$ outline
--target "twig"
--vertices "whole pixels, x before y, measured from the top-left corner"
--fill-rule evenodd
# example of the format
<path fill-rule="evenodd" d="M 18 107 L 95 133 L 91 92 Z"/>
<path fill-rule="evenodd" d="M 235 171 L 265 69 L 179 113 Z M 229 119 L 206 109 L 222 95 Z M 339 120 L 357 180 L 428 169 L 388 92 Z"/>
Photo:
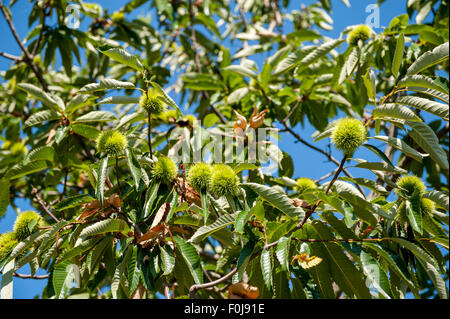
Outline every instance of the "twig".
<path fill-rule="evenodd" d="M 0 9 L 2 12 L 16 41 L 23 52 L 24 54 L 25 62 L 29 65 L 31 69 L 35 74 L 37 78 L 44 90 L 44 91 L 48 91 L 48 87 L 39 70 L 35 63 L 33 61 L 33 57 L 27 49 L 22 43 L 18 34 L 12 22 L 11 18 L 6 10 L 2 0 L 0 0 Z"/>
<path fill-rule="evenodd" d="M 12 55 L 8 53 L 0 51 L 0 56 L 4 57 L 11 60 L 17 61 L 21 61 L 22 59 L 20 57 Z"/>
<path fill-rule="evenodd" d="M 44 201 L 39 194 L 37 189 L 33 186 L 32 187 L 32 194 L 34 194 L 36 199 L 36 200 L 47 214 L 57 222 L 59 222 L 59 220 L 52 214 Z"/>
<path fill-rule="evenodd" d="M 36 279 L 41 280 L 49 278 L 49 275 L 30 275 L 22 274 L 14 272 L 13 275 L 16 277 L 24 279 Z"/>
<path fill-rule="evenodd" d="M 151 160 L 153 157 L 153 155 L 151 141 L 151 113 L 149 112 L 147 112 L 148 116 L 148 143 L 150 155 Z"/>
<path fill-rule="evenodd" d="M 203 289 L 209 288 L 217 285 L 224 282 L 229 279 L 236 273 L 238 269 L 234 268 L 226 275 L 214 281 L 209 282 L 204 284 L 196 284 L 191 286 L 189 290 L 189 296 L 191 299 L 194 298 L 197 291 Z"/>
<path fill-rule="evenodd" d="M 195 55 L 194 58 L 199 73 L 202 73 L 202 69 L 199 57 L 198 50 L 198 43 L 196 37 L 194 25 L 194 13 L 193 9 L 192 0 L 189 0 L 189 13 L 191 28 L 191 39 L 193 46 L 193 50 Z M 218 117 L 220 121 L 224 124 L 227 122 L 223 114 L 212 104 L 210 104 L 210 106 L 213 111 Z M 208 93 L 206 91 L 202 91 L 202 94 L 208 99 L 210 98 Z"/>

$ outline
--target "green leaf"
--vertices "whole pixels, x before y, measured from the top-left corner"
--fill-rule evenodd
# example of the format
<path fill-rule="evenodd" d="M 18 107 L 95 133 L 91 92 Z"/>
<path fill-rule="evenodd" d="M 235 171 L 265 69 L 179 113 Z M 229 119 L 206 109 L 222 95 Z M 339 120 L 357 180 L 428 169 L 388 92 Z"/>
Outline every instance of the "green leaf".
<path fill-rule="evenodd" d="M 125 150 L 126 157 L 127 159 L 127 163 L 134 181 L 135 183 L 136 190 L 140 189 L 139 188 L 139 184 L 141 177 L 141 167 L 132 149 L 128 147 Z"/>
<path fill-rule="evenodd" d="M 10 200 L 10 181 L 7 179 L 3 178 L 1 179 L 0 180 L 0 218 L 5 214 Z"/>
<path fill-rule="evenodd" d="M 288 271 L 289 269 L 289 254 L 290 242 L 290 238 L 286 237 L 281 237 L 277 245 L 276 252 L 276 256 L 281 266 L 284 271 Z"/>
<path fill-rule="evenodd" d="M 411 137 L 423 150 L 429 154 L 434 161 L 442 168 L 447 171 L 449 170 L 449 165 L 447 156 L 445 152 L 441 146 L 437 137 L 434 131 L 426 124 L 422 122 L 411 122 L 407 121 L 406 124 L 414 130 L 408 133 Z"/>
<path fill-rule="evenodd" d="M 87 194 L 81 194 L 64 199 L 55 205 L 54 208 L 55 211 L 61 211 L 80 206 L 81 205 L 90 202 L 94 200 L 94 198 Z"/>
<path fill-rule="evenodd" d="M 424 155 L 420 153 L 410 146 L 407 143 L 400 139 L 394 137 L 382 136 L 373 136 L 375 137 L 371 137 L 371 138 L 379 140 L 389 144 L 390 145 L 394 148 L 401 151 L 402 152 L 407 156 L 408 156 L 414 159 L 419 162 L 422 162 Z"/>
<path fill-rule="evenodd" d="M 188 243 L 178 236 L 174 236 L 174 240 L 176 245 L 176 248 L 187 264 L 190 272 L 196 284 L 203 284 L 203 276 L 202 269 L 199 256 L 194 246 Z"/>
<path fill-rule="evenodd" d="M 407 171 L 399 167 L 390 165 L 386 163 L 382 162 L 383 163 L 373 162 L 362 162 L 354 166 L 356 167 L 379 171 L 383 171 L 390 172 L 398 174 L 407 174 Z"/>
<path fill-rule="evenodd" d="M 43 160 L 38 160 L 40 161 L 34 161 L 27 164 L 19 163 L 14 166 L 6 173 L 5 178 L 9 178 L 11 180 L 15 179 L 43 170 L 47 168 L 47 162 Z"/>
<path fill-rule="evenodd" d="M 100 221 L 88 226 L 81 231 L 80 237 L 87 237 L 106 233 L 111 232 L 119 232 L 123 234 L 127 234 L 130 230 L 129 226 L 124 220 L 118 219 L 106 219 L 101 221 Z"/>
<path fill-rule="evenodd" d="M 290 200 L 286 195 L 275 189 L 264 185 L 253 183 L 246 183 L 242 185 L 247 186 L 272 205 L 280 210 L 284 213 L 291 218 L 297 218 L 302 219 L 305 213 L 300 207 L 296 207 L 292 204 Z"/>
<path fill-rule="evenodd" d="M 395 79 L 397 79 L 399 70 L 400 68 L 403 57 L 404 47 L 404 42 L 405 42 L 403 33 L 401 33 L 397 38 L 396 44 L 396 48 L 394 54 L 392 64 L 392 75 L 393 73 Z"/>
<path fill-rule="evenodd" d="M 125 96 L 113 96 L 105 98 L 98 102 L 100 104 L 135 104 L 139 103 L 140 98 L 139 97 Z"/>
<path fill-rule="evenodd" d="M 135 56 L 132 55 L 124 49 L 122 48 L 115 48 L 108 46 L 103 46 L 98 48 L 97 49 L 97 50 L 114 60 L 120 63 L 128 66 L 138 71 L 143 72 L 144 68 L 142 64 L 139 59 Z"/>
<path fill-rule="evenodd" d="M 234 227 L 235 232 L 242 235 L 244 231 L 244 227 L 246 224 L 248 220 L 248 219 L 251 215 L 251 211 L 245 211 L 245 210 L 238 213 L 234 224 L 235 224 Z"/>
<path fill-rule="evenodd" d="M 393 103 L 398 104 L 408 105 L 408 106 L 417 108 L 438 116 L 442 118 L 447 121 L 449 121 L 449 109 L 448 105 L 434 101 L 428 99 L 415 96 L 404 96 L 396 99 Z"/>
<path fill-rule="evenodd" d="M 54 148 L 51 146 L 42 146 L 34 149 L 29 152 L 26 157 L 23 163 L 27 163 L 40 160 L 46 160 L 52 162 L 53 162 L 55 154 Z"/>
<path fill-rule="evenodd" d="M 90 104 L 96 98 L 89 95 L 79 94 L 76 95 L 76 96 L 71 99 L 65 110 L 66 114 L 70 114 L 79 109 Z"/>
<path fill-rule="evenodd" d="M 408 219 L 410 223 L 410 224 L 414 230 L 421 234 L 423 233 L 423 229 L 421 212 L 416 205 L 414 205 L 408 200 L 405 201 L 406 206 L 406 210 Z"/>
<path fill-rule="evenodd" d="M 243 87 L 235 90 L 227 97 L 227 103 L 230 104 L 237 103 L 241 101 L 250 91 L 251 90 L 247 87 Z"/>
<path fill-rule="evenodd" d="M 449 93 L 448 87 L 446 87 L 441 83 L 429 77 L 421 75 L 407 75 L 400 80 L 398 84 L 398 88 L 408 87 L 408 90 L 415 91 L 422 91 L 422 89 L 417 90 L 416 87 L 429 89 L 437 91 L 442 93 L 448 95 Z"/>
<path fill-rule="evenodd" d="M 378 193 L 383 194 L 387 193 L 387 192 L 386 188 L 379 184 L 378 184 L 374 181 L 364 178 L 355 178 L 343 177 L 339 177 L 339 180 L 341 180 L 357 184 L 365 187 Z"/>
<path fill-rule="evenodd" d="M 157 197 L 160 184 L 160 182 L 154 181 L 150 184 L 152 185 L 147 189 L 146 194 L 143 210 L 143 218 L 144 220 L 151 216 L 153 205 L 154 202 Z"/>
<path fill-rule="evenodd" d="M 211 31 L 220 39 L 221 39 L 221 35 L 216 23 L 213 18 L 203 13 L 199 13 L 194 17 L 198 20 L 207 28 Z"/>
<path fill-rule="evenodd" d="M 25 121 L 24 125 L 24 129 L 47 121 L 51 121 L 59 119 L 61 119 L 61 115 L 56 112 L 52 110 L 45 110 L 33 114 Z"/>
<path fill-rule="evenodd" d="M 244 66 L 240 65 L 231 65 L 226 67 L 223 69 L 240 75 L 252 78 L 257 79 L 257 74 L 252 70 Z"/>
<path fill-rule="evenodd" d="M 162 263 L 163 275 L 167 275 L 171 274 L 175 266 L 175 257 L 174 259 L 172 248 L 171 250 L 169 246 L 165 245 L 166 246 L 161 247 L 160 251 L 161 253 L 161 259 Z"/>
<path fill-rule="evenodd" d="M 366 286 L 361 274 L 355 266 L 349 259 L 342 249 L 338 244 L 331 242 L 327 242 L 320 244 L 324 249 L 331 260 L 330 259 L 332 269 L 336 271 L 333 276 L 336 281 L 338 276 L 342 281 L 342 285 L 347 287 L 351 290 L 356 298 L 371 299 L 371 296 L 369 290 Z M 329 229 L 322 222 L 315 220 L 312 224 L 320 239 L 328 239 L 333 238 L 333 236 Z"/>
<path fill-rule="evenodd" d="M 409 108 L 392 103 L 388 103 L 374 109 L 372 113 L 372 115 L 376 118 L 380 118 L 387 117 L 405 120 L 414 121 L 421 121 L 421 119 L 411 110 Z"/>
<path fill-rule="evenodd" d="M 346 41 L 342 39 L 338 39 L 336 40 L 332 40 L 324 43 L 319 46 L 315 49 L 310 52 L 303 58 L 301 60 L 299 64 L 301 69 L 310 66 L 313 62 L 317 61 L 320 57 L 324 56 L 330 52 L 332 50 L 340 45 Z"/>
<path fill-rule="evenodd" d="M 446 284 L 442 276 L 432 264 L 423 260 L 419 260 L 419 261 L 422 265 L 427 273 L 437 291 L 440 298 L 444 300 L 448 300 L 448 292 L 446 286 Z"/>
<path fill-rule="evenodd" d="M 368 69 L 366 73 L 363 78 L 363 81 L 365 86 L 367 90 L 367 94 L 370 99 L 375 100 L 376 94 L 376 79 L 375 74 L 372 69 Z M 380 108 L 375 108 L 374 112 Z"/>
<path fill-rule="evenodd" d="M 77 118 L 74 122 L 78 123 L 83 122 L 99 122 L 116 120 L 116 119 L 115 115 L 110 112 L 106 111 L 92 111 L 90 112 L 85 114 Z"/>
<path fill-rule="evenodd" d="M 88 84 L 82 87 L 79 91 L 80 93 L 99 91 L 103 90 L 116 89 L 135 89 L 135 87 L 133 83 L 120 81 L 112 79 L 108 79 L 104 78 L 106 79 L 101 79 L 99 83 L 94 83 Z"/>
<path fill-rule="evenodd" d="M 380 157 L 384 162 L 390 166 L 394 167 L 393 163 L 392 163 L 389 159 L 381 150 L 374 146 L 369 144 L 364 144 L 361 146 L 363 146 L 370 150 Z"/>
<path fill-rule="evenodd" d="M 75 276 L 74 277 L 73 264 L 69 261 L 57 264 L 54 269 L 52 278 L 53 288 L 55 292 L 55 296 L 58 300 L 64 298 L 72 286 L 73 281 Z"/>
<path fill-rule="evenodd" d="M 446 60 L 448 60 L 449 56 L 449 42 L 440 45 L 436 47 L 431 51 L 426 52 L 419 57 L 407 70 L 407 75 L 411 75 L 419 73 L 428 68 L 432 66 L 440 63 Z"/>
<path fill-rule="evenodd" d="M 374 251 L 388 263 L 390 269 L 406 282 L 410 288 L 410 289 L 414 290 L 418 290 L 417 289 L 414 284 L 410 279 L 409 275 L 407 271 L 402 269 L 397 263 L 393 257 L 391 253 L 381 246 L 379 244 L 367 242 L 363 242 L 362 244 L 368 248 L 372 249 Z"/>
<path fill-rule="evenodd" d="M 417 257 L 425 262 L 429 263 L 438 270 L 439 267 L 436 261 L 429 255 L 426 252 L 416 245 L 409 241 L 401 238 L 391 238 L 391 240 L 399 244 L 405 248 L 409 250 Z"/>
<path fill-rule="evenodd" d="M 434 202 L 439 206 L 443 208 L 447 211 L 449 211 L 449 195 L 441 191 L 433 190 L 434 191 L 425 192 L 422 197 L 424 198 L 428 198 Z"/>
<path fill-rule="evenodd" d="M 1 282 L 0 299 L 13 299 L 13 284 L 14 264 L 14 260 L 12 260 L 7 263 L 3 269 L 1 278 Z"/>
<path fill-rule="evenodd" d="M 138 247 L 134 245 L 132 254 L 128 262 L 128 280 L 129 292 L 132 293 L 136 290 L 139 284 L 141 277 L 140 263 L 138 259 Z"/>
<path fill-rule="evenodd" d="M 367 276 L 370 280 L 374 286 L 385 298 L 390 299 L 392 294 L 388 277 L 385 271 L 381 267 L 379 263 L 368 253 L 362 250 L 360 256 L 362 267 Z"/>
<path fill-rule="evenodd" d="M 73 131 L 74 132 L 79 135 L 89 139 L 93 141 L 96 141 L 98 136 L 101 132 L 100 130 L 93 126 L 84 124 L 72 124 L 71 127 Z"/>
<path fill-rule="evenodd" d="M 182 116 L 182 114 L 181 110 L 177 104 L 175 102 L 159 85 L 155 82 L 150 82 L 150 83 L 159 93 L 163 98 L 164 96 L 164 101 L 175 110 L 176 110 L 178 115 L 181 116 Z"/>
<path fill-rule="evenodd" d="M 93 247 L 102 239 L 101 237 L 97 237 L 95 238 L 91 238 L 80 242 L 75 246 L 74 247 L 67 250 L 59 257 L 58 262 L 60 263 L 80 255 Z"/>
<path fill-rule="evenodd" d="M 200 227 L 192 236 L 188 241 L 189 242 L 194 243 L 198 242 L 202 240 L 213 233 L 217 231 L 235 223 L 236 217 L 238 216 L 238 212 L 233 214 L 228 214 L 220 216 L 216 221 L 209 225 Z"/>
<path fill-rule="evenodd" d="M 19 82 L 18 87 L 24 90 L 30 94 L 34 97 L 38 99 L 46 106 L 50 107 L 56 111 L 60 112 L 64 110 L 64 105 L 59 105 L 57 101 L 48 93 L 47 93 L 41 89 L 31 84 L 27 83 L 20 83 Z"/>
<path fill-rule="evenodd" d="M 265 285 L 270 291 L 272 288 L 273 283 L 272 274 L 272 256 L 270 250 L 268 250 L 264 249 L 261 254 L 260 261 L 261 265 L 261 269 Z"/>

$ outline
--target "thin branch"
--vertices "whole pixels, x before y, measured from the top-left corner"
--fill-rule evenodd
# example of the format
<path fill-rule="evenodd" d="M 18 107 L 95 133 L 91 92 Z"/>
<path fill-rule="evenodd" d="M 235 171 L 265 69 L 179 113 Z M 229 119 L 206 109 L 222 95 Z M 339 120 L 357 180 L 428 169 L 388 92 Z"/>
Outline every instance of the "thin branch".
<path fill-rule="evenodd" d="M 194 60 L 195 62 L 199 73 L 202 73 L 202 69 L 198 52 L 198 43 L 196 37 L 194 25 L 194 13 L 193 9 L 192 0 L 189 0 L 189 15 L 190 19 L 191 35 L 191 42 L 192 40 L 194 55 L 195 53 Z M 218 117 L 220 121 L 224 124 L 227 122 L 223 114 L 212 104 L 210 104 L 210 106 L 213 111 Z M 202 94 L 208 99 L 210 98 L 208 93 L 206 91 L 202 91 Z"/>
<path fill-rule="evenodd" d="M 209 282 L 204 284 L 196 284 L 191 286 L 189 290 L 189 297 L 191 298 L 195 298 L 195 295 L 198 290 L 214 287 L 215 286 L 226 281 L 231 278 L 236 273 L 238 269 L 234 268 L 226 275 L 214 281 Z"/>
<path fill-rule="evenodd" d="M 48 207 L 42 198 L 39 194 L 37 189 L 33 186 L 32 187 L 32 194 L 34 194 L 36 200 L 47 214 L 57 222 L 59 222 L 59 221 L 50 211 Z"/>
<path fill-rule="evenodd" d="M 41 280 L 50 278 L 49 277 L 49 275 L 30 275 L 22 274 L 14 272 L 13 275 L 16 277 L 24 279 L 36 279 Z"/>
<path fill-rule="evenodd" d="M 13 55 L 10 54 L 5 52 L 0 51 L 0 56 L 1 56 L 14 61 L 22 61 L 22 59 L 20 57 Z"/>
<path fill-rule="evenodd" d="M 21 40 L 12 22 L 11 18 L 6 10 L 2 0 L 0 0 L 0 9 L 5 18 L 14 37 L 19 46 L 23 52 L 24 54 L 25 62 L 29 65 L 31 69 L 35 74 L 37 78 L 44 90 L 44 91 L 48 91 L 48 87 L 39 70 L 33 60 L 33 57 L 24 45 L 23 45 Z"/>

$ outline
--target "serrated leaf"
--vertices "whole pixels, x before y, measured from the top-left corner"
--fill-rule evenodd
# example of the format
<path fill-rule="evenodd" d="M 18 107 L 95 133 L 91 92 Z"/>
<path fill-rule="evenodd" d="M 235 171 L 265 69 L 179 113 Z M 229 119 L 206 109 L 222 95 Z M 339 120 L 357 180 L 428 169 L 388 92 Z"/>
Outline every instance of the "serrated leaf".
<path fill-rule="evenodd" d="M 163 275 L 167 275 L 171 274 L 175 266 L 175 259 L 172 250 L 168 247 L 170 246 L 164 245 L 166 246 L 161 247 L 160 251 L 161 253 L 161 259 L 162 263 Z"/>
<path fill-rule="evenodd" d="M 390 172 L 398 174 L 407 174 L 407 171 L 399 167 L 390 165 L 384 162 L 381 163 L 377 162 L 362 162 L 354 166 L 356 167 L 379 171 L 383 171 Z"/>
<path fill-rule="evenodd" d="M 82 88 L 78 91 L 82 93 L 91 92 L 104 90 L 115 89 L 135 89 L 135 87 L 133 83 L 115 80 L 113 79 L 103 79 L 98 83 L 94 83 L 88 84 L 82 87 Z"/>
<path fill-rule="evenodd" d="M 432 257 L 419 247 L 415 244 L 407 240 L 400 238 L 392 238 L 391 240 L 399 244 L 405 248 L 409 250 L 417 257 L 426 262 L 431 264 L 431 265 L 437 269 L 439 268 L 438 264 L 437 263 Z"/>
<path fill-rule="evenodd" d="M 11 260 L 4 266 L 1 278 L 1 282 L 0 299 L 13 299 L 13 284 L 14 264 L 14 260 Z"/>
<path fill-rule="evenodd" d="M 47 168 L 47 162 L 43 160 L 37 160 L 39 161 L 34 161 L 27 164 L 19 163 L 14 166 L 6 173 L 5 178 L 7 178 L 11 180 L 15 179 L 43 170 Z"/>
<path fill-rule="evenodd" d="M 300 207 L 295 207 L 287 196 L 279 191 L 270 187 L 264 185 L 253 183 L 246 183 L 242 185 L 246 185 L 259 195 L 263 199 L 268 202 L 272 205 L 280 210 L 284 213 L 291 218 L 295 218 L 302 219 L 305 213 Z"/>
<path fill-rule="evenodd" d="M 203 284 L 203 276 L 202 269 L 199 256 L 194 246 L 188 243 L 178 236 L 174 236 L 174 240 L 176 245 L 176 248 L 187 264 L 190 272 L 196 284 Z"/>
<path fill-rule="evenodd" d="M 154 82 L 150 82 L 150 83 L 158 92 L 164 99 L 165 102 L 175 110 L 176 110 L 178 115 L 181 116 L 182 116 L 182 112 L 180 108 L 176 103 L 165 91 L 158 83 Z"/>
<path fill-rule="evenodd" d="M 362 249 L 360 256 L 361 264 L 364 271 L 374 286 L 385 298 L 390 299 L 392 294 L 388 277 L 386 273 L 380 266 L 378 262 L 369 254 Z"/>
<path fill-rule="evenodd" d="M 392 103 L 388 103 L 374 109 L 372 115 L 376 118 L 380 118 L 387 117 L 405 120 L 414 121 L 422 121 L 413 111 L 406 107 Z"/>
<path fill-rule="evenodd" d="M 448 105 L 434 101 L 425 98 L 414 96 L 404 96 L 396 99 L 393 103 L 398 104 L 408 105 L 408 106 L 417 108 L 438 116 L 442 118 L 447 121 L 449 121 L 449 109 Z"/>
<path fill-rule="evenodd" d="M 407 156 L 408 156 L 418 161 L 418 162 L 422 162 L 424 156 L 406 143 L 402 140 L 394 137 L 382 136 L 373 136 L 375 137 L 371 137 L 371 138 L 379 140 L 389 144 L 390 145 L 394 148 L 401 151 L 402 152 Z"/>
<path fill-rule="evenodd" d="M 272 258 L 270 250 L 268 250 L 264 249 L 261 254 L 260 260 L 261 268 L 262 273 L 265 285 L 266 285 L 267 289 L 271 290 L 272 288 L 273 283 L 272 274 Z"/>
<path fill-rule="evenodd" d="M 5 214 L 10 200 L 10 181 L 7 179 L 3 178 L 1 179 L 0 180 L 0 218 Z"/>
<path fill-rule="evenodd" d="M 289 249 L 290 239 L 287 237 L 281 237 L 277 245 L 276 252 L 276 256 L 281 266 L 284 271 L 288 271 L 289 269 Z"/>
<path fill-rule="evenodd" d="M 231 65 L 226 67 L 223 69 L 240 75 L 245 76 L 256 79 L 257 78 L 257 74 L 252 70 L 244 66 L 240 65 Z"/>
<path fill-rule="evenodd" d="M 24 124 L 24 128 L 30 127 L 44 122 L 56 120 L 61 118 L 60 114 L 52 110 L 45 110 L 33 114 L 26 120 Z"/>
<path fill-rule="evenodd" d="M 449 56 L 449 42 L 440 45 L 436 47 L 431 51 L 426 52 L 419 57 L 407 70 L 407 75 L 411 75 L 419 73 L 428 68 L 432 66 L 440 63 L 446 60 L 448 60 Z"/>
<path fill-rule="evenodd" d="M 200 227 L 193 235 L 188 241 L 194 243 L 202 240 L 206 237 L 217 231 L 226 227 L 234 223 L 238 214 L 239 213 L 235 213 L 233 214 L 229 214 L 220 216 L 216 221 L 209 225 Z"/>
<path fill-rule="evenodd" d="M 42 146 L 34 149 L 29 152 L 26 157 L 24 162 L 27 163 L 34 161 L 43 160 L 45 160 L 53 162 L 54 158 L 55 152 L 52 146 Z"/>
<path fill-rule="evenodd" d="M 143 72 L 144 68 L 142 64 L 139 59 L 135 56 L 132 55 L 124 49 L 122 48 L 115 48 L 108 46 L 98 47 L 97 50 L 114 60 L 120 63 L 128 66 L 138 71 Z"/>
<path fill-rule="evenodd" d="M 140 98 L 139 97 L 125 96 L 113 96 L 105 98 L 98 102 L 100 104 L 135 104 L 139 103 Z"/>
<path fill-rule="evenodd" d="M 427 273 L 436 290 L 437 291 L 440 298 L 444 300 L 448 300 L 448 293 L 445 281 L 444 280 L 441 275 L 434 266 L 430 263 L 423 260 L 419 260 L 419 261 L 422 265 Z"/>
<path fill-rule="evenodd" d="M 100 130 L 93 126 L 84 124 L 72 124 L 71 127 L 73 131 L 74 132 L 79 135 L 89 139 L 95 142 L 97 138 L 101 132 Z"/>
<path fill-rule="evenodd" d="M 132 149 L 128 147 L 125 150 L 126 157 L 127 159 L 127 163 L 134 181 L 135 183 L 136 190 L 138 190 L 141 177 L 141 167 Z"/>
<path fill-rule="evenodd" d="M 449 94 L 448 88 L 443 86 L 443 85 L 429 77 L 421 75 L 407 75 L 401 79 L 398 83 L 398 88 L 408 87 L 408 89 L 412 91 L 416 91 L 415 87 L 425 88 L 437 91 L 447 95 Z M 417 91 L 422 91 L 421 89 Z"/>
<path fill-rule="evenodd" d="M 103 206 L 104 196 L 104 192 L 105 184 L 107 177 L 108 156 L 107 154 L 106 156 L 101 159 L 98 168 L 97 175 L 96 196 L 99 201 L 101 206 Z"/>
<path fill-rule="evenodd" d="M 78 123 L 83 122 L 96 122 L 111 121 L 116 120 L 116 118 L 114 114 L 110 112 L 106 111 L 92 111 L 90 112 L 85 114 L 81 116 L 74 120 L 74 122 Z"/>
<path fill-rule="evenodd" d="M 423 233 L 423 228 L 421 212 L 416 205 L 413 205 L 408 199 L 406 202 L 405 200 L 407 216 L 411 226 L 414 230 L 421 234 Z"/>
<path fill-rule="evenodd" d="M 83 229 L 80 234 L 80 237 L 87 237 L 106 233 L 111 232 L 120 232 L 123 234 L 127 234 L 130 230 L 129 226 L 124 220 L 118 219 L 107 219 L 95 223 L 95 224 L 90 225 Z"/>
<path fill-rule="evenodd" d="M 404 47 L 404 42 L 405 42 L 403 33 L 401 33 L 397 38 L 395 51 L 394 54 L 392 64 L 392 74 L 394 75 L 395 79 L 397 79 L 399 70 L 400 68 L 403 57 Z"/>
<path fill-rule="evenodd" d="M 54 269 L 52 279 L 53 287 L 55 291 L 55 296 L 58 300 L 64 298 L 67 293 L 72 286 L 73 281 L 75 276 L 74 277 L 73 264 L 69 261 L 65 261 L 67 262 L 57 264 Z"/>
<path fill-rule="evenodd" d="M 94 200 L 94 198 L 87 194 L 80 194 L 82 195 L 78 195 L 63 199 L 63 200 L 55 205 L 54 208 L 55 211 L 61 211 L 80 206 L 81 205 L 85 203 L 90 202 Z"/>
<path fill-rule="evenodd" d="M 449 211 L 449 195 L 441 191 L 433 190 L 434 191 L 425 192 L 422 197 L 427 198 L 431 200 L 441 207 L 448 211 Z"/>
<path fill-rule="evenodd" d="M 81 94 L 77 94 L 76 96 L 71 99 L 65 110 L 67 112 L 66 113 L 70 114 L 79 109 L 90 104 L 95 98 L 89 95 Z"/>
<path fill-rule="evenodd" d="M 63 111 L 65 107 L 61 108 L 61 107 L 57 102 L 50 94 L 35 86 L 31 84 L 27 83 L 20 83 L 19 82 L 18 87 L 24 90 L 30 94 L 34 97 L 38 99 L 45 105 L 52 108 L 57 111 Z"/>
<path fill-rule="evenodd" d="M 414 130 L 408 133 L 411 137 L 423 150 L 429 154 L 434 161 L 442 168 L 447 171 L 449 170 L 449 165 L 447 156 L 445 152 L 441 146 L 437 137 L 433 130 L 425 123 L 421 122 L 411 122 L 407 121 L 406 124 Z"/>

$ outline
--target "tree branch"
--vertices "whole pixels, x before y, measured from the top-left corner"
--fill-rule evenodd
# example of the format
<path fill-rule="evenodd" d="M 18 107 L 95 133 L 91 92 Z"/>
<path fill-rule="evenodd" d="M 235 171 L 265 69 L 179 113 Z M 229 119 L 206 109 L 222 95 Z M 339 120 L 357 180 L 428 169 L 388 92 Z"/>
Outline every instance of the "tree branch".
<path fill-rule="evenodd" d="M 189 290 L 189 297 L 191 298 L 195 298 L 195 295 L 197 291 L 203 289 L 210 288 L 224 282 L 229 279 L 236 273 L 238 269 L 237 268 L 233 268 L 228 274 L 214 281 L 209 282 L 204 284 L 196 284 L 191 286 Z"/>
<path fill-rule="evenodd" d="M 34 194 L 36 200 L 47 214 L 57 222 L 59 222 L 59 221 L 50 211 L 48 207 L 42 198 L 39 194 L 37 189 L 33 186 L 32 187 L 32 194 Z"/>

